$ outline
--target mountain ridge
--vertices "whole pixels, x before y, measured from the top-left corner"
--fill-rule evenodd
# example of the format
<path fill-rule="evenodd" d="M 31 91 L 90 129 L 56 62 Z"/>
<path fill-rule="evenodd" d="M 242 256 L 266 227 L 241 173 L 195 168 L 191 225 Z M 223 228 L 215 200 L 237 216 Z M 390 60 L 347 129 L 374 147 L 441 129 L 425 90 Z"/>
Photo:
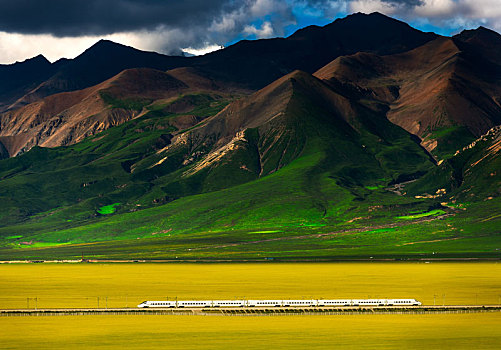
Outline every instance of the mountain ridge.
<path fill-rule="evenodd" d="M 45 74 L 49 76 L 43 81 L 32 82 L 29 90 L 25 88 L 26 93 L 9 96 L 10 103 L 5 103 L 2 110 L 16 108 L 55 93 L 87 88 L 112 77 L 124 69 L 143 67 L 165 70 L 187 66 L 201 69 L 214 79 L 236 84 L 239 88 L 257 90 L 295 69 L 305 70 L 311 73 L 333 59 L 332 55 L 346 54 L 342 43 L 340 47 L 331 46 L 326 54 L 320 55 L 318 49 L 326 49 L 321 41 L 334 42 L 341 39 L 334 29 L 329 32 L 329 25 L 320 28 L 321 33 L 305 40 L 296 40 L 294 34 L 287 38 L 271 39 L 264 39 L 253 41 L 242 41 L 226 48 L 202 56 L 192 57 L 167 56 L 152 52 L 142 51 L 106 40 L 101 40 L 74 59 L 55 62 Z M 365 18 L 378 18 L 369 34 L 377 38 L 377 27 L 386 21 L 392 25 L 382 34 L 394 38 L 392 46 L 384 46 L 385 42 L 392 42 L 386 38 L 378 39 L 382 45 L 378 52 L 403 51 L 409 48 L 405 45 L 415 46 L 434 37 L 434 34 L 420 32 L 403 23 L 380 14 L 376 16 L 356 14 Z M 395 35 L 397 26 L 407 33 L 407 37 Z M 374 40 L 369 39 L 363 44 L 374 50 Z M 288 57 L 280 57 L 284 51 L 288 51 Z M 304 54 L 314 49 L 317 54 Z M 336 20 L 336 26 L 344 20 Z"/>
<path fill-rule="evenodd" d="M 97 85 L 85 89 L 55 94 L 15 110 L 3 113 L 0 120 L 0 142 L 4 142 L 4 146 L 10 155 L 14 156 L 27 151 L 33 146 L 54 147 L 72 144 L 109 128 L 117 125 L 148 112 L 144 107 L 156 101 L 167 101 L 181 94 L 192 93 L 196 91 L 211 91 L 225 94 L 225 89 L 213 81 L 202 82 L 202 78 L 197 79 L 194 71 L 189 72 L 187 83 L 183 82 L 185 74 L 178 71 L 174 73 L 177 77 L 165 72 L 147 68 L 136 68 L 123 71 L 111 78 Z M 6 138 L 10 138 L 9 142 L 5 142 Z"/>
<path fill-rule="evenodd" d="M 387 116 L 389 120 L 401 126 L 408 131 L 423 139 L 423 145 L 432 153 L 440 143 L 433 133 L 448 127 L 458 126 L 463 127 L 462 137 L 478 137 L 492 127 L 501 123 L 501 112 L 498 100 L 501 92 L 499 88 L 501 80 L 486 81 L 481 78 L 486 72 L 479 73 L 468 68 L 475 64 L 468 52 L 464 53 L 451 38 L 440 37 L 408 52 L 392 55 L 381 56 L 368 53 L 360 53 L 350 56 L 342 56 L 315 73 L 332 85 L 349 84 L 352 90 L 359 89 L 362 93 L 359 98 L 372 99 L 388 108 Z M 451 151 L 463 146 L 468 140 L 454 142 L 449 138 Z"/>

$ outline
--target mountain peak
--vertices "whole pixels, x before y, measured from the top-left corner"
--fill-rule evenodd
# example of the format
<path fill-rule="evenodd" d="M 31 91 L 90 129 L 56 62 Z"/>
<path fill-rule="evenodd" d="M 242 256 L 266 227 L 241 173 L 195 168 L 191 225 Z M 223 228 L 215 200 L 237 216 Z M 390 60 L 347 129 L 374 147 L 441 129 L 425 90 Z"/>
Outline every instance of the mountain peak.
<path fill-rule="evenodd" d="M 82 55 L 89 52 L 93 53 L 98 52 L 117 49 L 124 49 L 137 50 L 133 48 L 110 40 L 105 39 L 101 39 L 93 45 L 86 50 L 85 51 Z"/>
<path fill-rule="evenodd" d="M 38 55 L 27 59 L 23 61 L 18 61 L 14 63 L 11 64 L 1 65 L 0 66 L 9 66 L 28 65 L 50 65 L 51 63 L 41 54 Z"/>
<path fill-rule="evenodd" d="M 480 59 L 487 59 L 497 64 L 501 64 L 501 55 L 499 54 L 501 49 L 501 35 L 493 30 L 481 26 L 477 28 L 469 30 L 464 30 L 452 38 L 461 50 L 469 52 L 472 55 L 476 56 Z M 499 76 L 499 70 L 497 67 L 493 72 L 495 75 Z"/>
<path fill-rule="evenodd" d="M 33 62 L 47 62 L 51 63 L 46 59 L 46 57 L 41 54 L 40 54 L 36 56 L 26 60 L 24 62 L 30 61 Z"/>
<path fill-rule="evenodd" d="M 368 25 L 370 26 L 376 23 L 390 23 L 403 25 L 406 27 L 411 27 L 407 23 L 403 22 L 391 17 L 385 15 L 379 12 L 373 12 L 368 14 L 366 13 L 358 12 L 349 15 L 343 18 L 336 19 L 333 23 L 346 23 L 353 24 Z"/>
<path fill-rule="evenodd" d="M 495 31 L 492 30 L 482 26 L 477 27 L 479 28 L 474 29 L 464 30 L 462 31 L 458 34 L 453 37 L 457 38 L 465 41 L 476 38 L 494 38 L 495 40 L 499 40 L 501 39 L 501 35 Z"/>

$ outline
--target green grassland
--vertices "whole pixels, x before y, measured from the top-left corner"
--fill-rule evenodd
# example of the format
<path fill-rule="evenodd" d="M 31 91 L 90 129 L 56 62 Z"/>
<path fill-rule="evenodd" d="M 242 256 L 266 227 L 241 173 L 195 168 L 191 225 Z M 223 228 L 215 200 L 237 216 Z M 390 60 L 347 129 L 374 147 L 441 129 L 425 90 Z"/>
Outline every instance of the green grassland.
<path fill-rule="evenodd" d="M 436 209 L 434 210 L 422 213 L 404 216 L 397 217 L 397 219 L 410 220 L 415 219 L 432 216 L 439 216 L 445 214 L 445 211 L 440 209 Z"/>
<path fill-rule="evenodd" d="M 104 215 L 113 214 L 116 210 L 116 206 L 120 205 L 120 203 L 114 203 L 109 205 L 101 207 L 97 211 L 99 214 Z"/>
<path fill-rule="evenodd" d="M 479 172 L 468 171 L 469 164 L 481 158 L 489 145 L 487 141 L 436 166 L 412 136 L 379 114 L 360 105 L 353 106 L 357 117 L 342 115 L 327 102 L 303 85 L 300 76 L 296 79 L 292 98 L 283 114 L 258 127 L 246 129 L 244 138 L 235 144 L 235 150 L 226 154 L 218 161 L 198 170 L 193 170 L 217 144 L 217 134 L 205 134 L 203 143 L 196 141 L 207 117 L 221 110 L 234 97 L 202 94 L 182 96 L 172 102 L 147 106 L 150 111 L 141 117 L 103 132 L 74 145 L 50 149 L 37 147 L 21 156 L 0 161 L 0 259 L 78 258 L 83 254 L 89 258 L 230 259 L 295 258 L 406 257 L 439 256 L 448 257 L 500 257 L 499 187 L 491 185 L 498 179 L 499 159 L 483 161 L 477 165 Z M 173 112 L 175 103 L 196 105 L 188 114 L 200 117 L 202 126 L 178 131 L 175 120 L 186 115 Z M 417 178 L 415 182 L 406 185 L 403 196 L 390 191 L 386 187 Z M 444 195 L 415 198 L 418 194 L 434 194 L 441 188 L 447 189 Z M 173 144 L 173 138 L 186 134 L 186 142 Z"/>

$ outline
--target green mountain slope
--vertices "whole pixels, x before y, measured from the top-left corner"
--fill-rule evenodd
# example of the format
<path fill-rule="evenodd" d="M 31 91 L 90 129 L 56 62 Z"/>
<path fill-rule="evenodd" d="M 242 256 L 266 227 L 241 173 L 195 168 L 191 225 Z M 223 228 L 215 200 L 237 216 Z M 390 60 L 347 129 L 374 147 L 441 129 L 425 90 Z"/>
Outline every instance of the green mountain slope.
<path fill-rule="evenodd" d="M 488 201 L 498 197 L 501 192 L 501 159 L 500 155 L 501 147 L 501 127 L 498 126 L 493 128 L 481 137 L 462 149 L 457 151 L 454 156 L 441 163 L 438 167 L 414 183 L 408 186 L 409 193 L 426 196 L 431 194 L 435 194 L 440 189 L 449 194 L 448 197 L 455 201 L 467 202 Z"/>
<path fill-rule="evenodd" d="M 231 230 L 249 233 L 248 239 L 255 238 L 253 232 L 303 230 L 307 228 L 330 230 L 391 223 L 395 216 L 431 209 L 436 204 L 425 200 L 398 196 L 380 189 L 403 178 L 411 178 L 431 169 L 434 165 L 423 150 L 410 134 L 387 120 L 383 114 L 377 113 L 332 91 L 327 85 L 307 73 L 295 71 L 249 97 L 234 102 L 215 115 L 204 120 L 196 127 L 184 132 L 175 131 L 172 120 L 183 117 L 178 114 L 166 115 L 148 114 L 72 146 L 53 149 L 36 148 L 22 156 L 1 161 L 1 195 L 12 200 L 2 203 L 2 237 L 18 237 L 5 240 L 9 245 L 30 247 L 122 239 L 131 239 L 212 232 L 216 238 L 219 232 Z M 215 109 L 213 98 L 209 96 L 198 97 L 206 100 L 207 108 Z"/>
<path fill-rule="evenodd" d="M 89 218 L 96 216 L 96 207 L 109 204 L 116 201 L 125 202 L 143 195 L 152 186 L 147 181 L 132 178 L 130 168 L 132 164 L 141 160 L 145 161 L 157 151 L 169 144 L 172 134 L 180 129 L 191 126 L 206 117 L 217 112 L 231 100 L 231 96 L 206 93 L 187 93 L 168 103 L 150 105 L 151 110 L 140 117 L 119 126 L 110 129 L 75 145 L 50 149 L 37 147 L 21 156 L 4 160 L 0 165 L 0 188 L 1 197 L 6 199 L 0 202 L 3 225 L 8 225 L 26 220 L 34 215 L 60 208 L 76 207 L 71 213 L 78 213 L 77 217 L 70 219 Z M 196 105 L 182 113 L 170 112 L 171 105 L 187 101 L 196 101 Z"/>

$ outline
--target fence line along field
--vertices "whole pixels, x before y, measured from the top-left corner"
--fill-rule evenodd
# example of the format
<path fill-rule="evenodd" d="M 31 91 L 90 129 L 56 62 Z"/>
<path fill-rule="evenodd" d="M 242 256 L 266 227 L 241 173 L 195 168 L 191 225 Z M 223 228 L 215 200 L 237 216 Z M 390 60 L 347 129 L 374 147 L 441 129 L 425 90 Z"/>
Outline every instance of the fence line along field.
<path fill-rule="evenodd" d="M 51 317 L 0 317 L 0 326 L 2 330 L 0 348 L 17 349 L 86 349 L 93 348 L 120 349 L 129 348 L 152 349 L 321 349 L 343 348 L 389 349 L 498 349 L 501 342 L 499 327 L 501 323 L 501 312 L 492 313 L 432 315 L 359 315 L 353 316 L 225 317 L 190 316 L 83 316 Z"/>
<path fill-rule="evenodd" d="M 69 308 L 114 308 L 135 307 L 144 300 L 204 300 L 261 299 L 344 299 L 389 298 L 414 298 L 426 305 L 499 305 L 501 301 L 501 264 L 494 262 L 470 263 L 306 263 L 220 264 L 10 264 L 0 265 L 0 309 Z"/>

